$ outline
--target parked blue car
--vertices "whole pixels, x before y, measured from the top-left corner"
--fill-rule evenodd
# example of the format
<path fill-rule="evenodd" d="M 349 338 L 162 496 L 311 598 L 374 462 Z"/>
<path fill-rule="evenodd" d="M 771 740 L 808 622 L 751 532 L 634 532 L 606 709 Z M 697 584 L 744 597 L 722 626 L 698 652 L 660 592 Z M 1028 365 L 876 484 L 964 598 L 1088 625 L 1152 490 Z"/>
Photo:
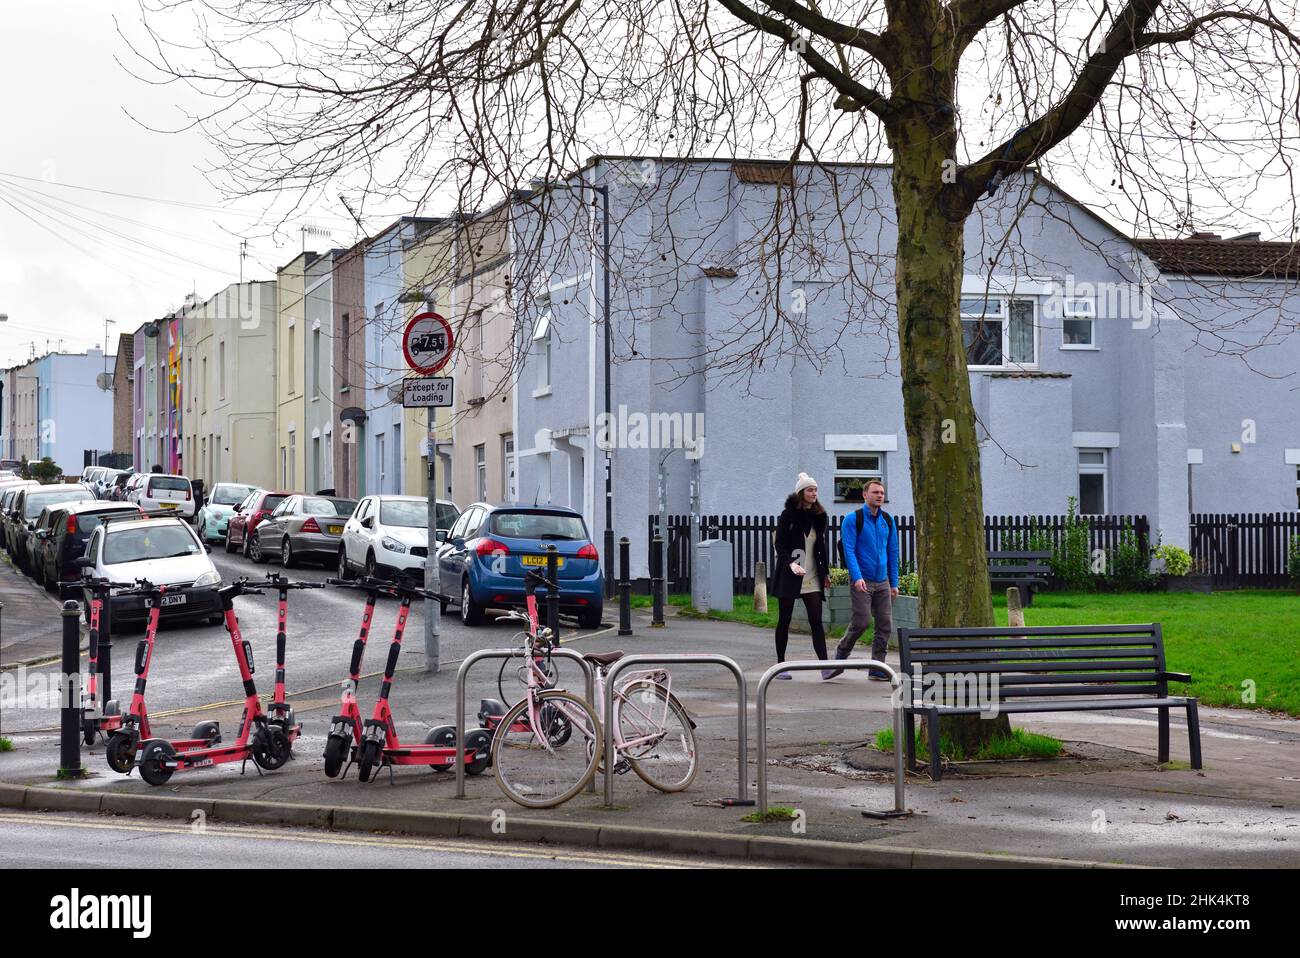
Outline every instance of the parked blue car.
<path fill-rule="evenodd" d="M 529 568 L 545 571 L 547 547 L 554 544 L 559 557 L 558 578 L 561 612 L 577 617 L 582 628 L 597 628 L 602 620 L 604 581 L 599 556 L 580 513 L 563 507 L 474 503 L 465 509 L 436 553 L 441 592 L 459 598 L 461 621 L 470 627 L 483 623 L 485 609 L 518 607 L 524 604 L 524 577 Z M 538 588 L 539 603 L 545 598 L 546 589 Z"/>

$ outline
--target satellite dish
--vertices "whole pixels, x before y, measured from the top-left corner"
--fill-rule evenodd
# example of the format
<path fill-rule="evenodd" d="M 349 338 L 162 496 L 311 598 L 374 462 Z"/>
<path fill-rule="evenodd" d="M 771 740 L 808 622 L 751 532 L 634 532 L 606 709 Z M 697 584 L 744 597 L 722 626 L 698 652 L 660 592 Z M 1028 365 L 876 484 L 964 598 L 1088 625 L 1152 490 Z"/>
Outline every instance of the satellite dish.
<path fill-rule="evenodd" d="M 367 415 L 365 411 L 359 407 L 347 407 L 340 411 L 339 418 L 341 422 L 352 422 L 358 424 L 364 423 L 367 419 Z"/>
<path fill-rule="evenodd" d="M 387 386 L 387 394 L 391 402 L 398 403 L 402 401 L 404 392 L 403 383 L 401 379 Z"/>
<path fill-rule="evenodd" d="M 110 373 L 102 372 L 96 376 L 96 385 L 102 390 L 108 390 L 112 388 L 113 384 L 113 377 Z"/>

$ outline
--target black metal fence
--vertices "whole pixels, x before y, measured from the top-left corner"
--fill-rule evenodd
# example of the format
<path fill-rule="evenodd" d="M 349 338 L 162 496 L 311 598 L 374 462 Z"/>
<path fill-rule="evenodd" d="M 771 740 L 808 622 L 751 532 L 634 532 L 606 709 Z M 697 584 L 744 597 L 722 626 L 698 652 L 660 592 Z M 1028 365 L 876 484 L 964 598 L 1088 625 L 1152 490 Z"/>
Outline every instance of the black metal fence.
<path fill-rule="evenodd" d="M 701 539 L 723 538 L 733 546 L 733 588 L 737 593 L 750 592 L 754 586 L 754 566 L 757 561 L 764 561 L 770 573 L 774 556 L 773 536 L 778 516 L 706 515 L 701 517 Z M 1066 531 L 1068 518 L 1064 515 L 1032 516 L 985 516 L 985 545 L 987 550 L 1040 548 L 1050 549 L 1059 544 Z M 687 591 L 690 586 L 690 527 L 688 515 L 668 515 L 666 541 L 668 589 L 675 592 Z M 1089 550 L 1115 548 L 1124 529 L 1132 529 L 1143 552 L 1149 547 L 1149 524 L 1146 516 L 1080 516 L 1089 527 Z M 900 538 L 900 568 L 914 568 L 916 557 L 916 529 L 914 516 L 895 516 Z M 834 515 L 831 519 L 828 547 L 835 565 L 842 518 Z M 647 544 L 658 531 L 659 517 L 649 515 Z"/>
<path fill-rule="evenodd" d="M 1193 569 L 1213 576 L 1215 588 L 1280 588 L 1288 585 L 1287 562 L 1290 539 L 1300 535 L 1300 512 L 1262 514 L 1192 514 L 1190 528 L 1190 551 L 1196 564 Z"/>

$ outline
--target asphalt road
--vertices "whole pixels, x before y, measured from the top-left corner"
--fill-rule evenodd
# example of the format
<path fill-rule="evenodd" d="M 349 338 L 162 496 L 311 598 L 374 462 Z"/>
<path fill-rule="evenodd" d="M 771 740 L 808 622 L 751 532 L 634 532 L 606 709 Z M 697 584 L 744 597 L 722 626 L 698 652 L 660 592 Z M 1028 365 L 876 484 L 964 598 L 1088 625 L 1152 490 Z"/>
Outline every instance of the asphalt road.
<path fill-rule="evenodd" d="M 517 846 L 457 839 L 431 839 L 318 831 L 296 828 L 166 821 L 128 817 L 0 811 L 0 868 L 223 868 L 244 870 L 266 868 L 425 868 L 491 869 L 520 868 L 576 869 L 585 868 L 655 869 L 699 867 L 737 867 L 736 863 L 673 856 Z"/>
<path fill-rule="evenodd" d="M 242 700 L 243 693 L 229 636 L 222 625 L 164 623 L 158 630 L 147 690 L 147 705 L 151 716 L 162 717 L 179 709 L 188 712 L 183 721 L 196 722 L 210 715 L 188 715 L 189 711 Z M 321 703 L 324 699 L 337 700 L 361 622 L 365 595 L 355 590 L 328 588 L 289 592 L 286 674 L 288 690 Z M 55 728 L 58 722 L 56 682 L 57 664 L 28 668 L 23 690 L 13 678 L 3 698 L 3 729 L 16 733 Z M 258 690 L 265 702 L 274 688 L 277 594 L 269 590 L 260 596 L 242 596 L 235 601 L 242 636 L 253 644 Z M 441 622 L 440 670 L 454 672 L 457 663 L 473 650 L 513 646 L 519 623 L 499 622 L 471 628 L 460 624 L 453 606 Z M 382 598 L 377 606 L 363 666 L 362 699 L 372 702 L 391 642 L 400 603 Z M 405 633 L 392 702 L 401 721 L 403 684 L 400 670 L 425 670 L 424 612 L 420 601 L 412 606 Z M 126 704 L 131 696 L 134 651 L 143 631 L 114 636 L 113 696 Z M 216 544 L 211 556 L 226 582 L 243 575 L 254 579 L 282 570 L 275 562 L 259 565 Z M 312 564 L 300 564 L 286 573 L 291 579 L 325 582 L 336 570 Z M 488 677 L 486 664 L 472 687 L 467 698 L 476 705 L 478 695 L 495 695 L 495 668 Z M 564 619 L 566 636 L 579 632 L 572 620 Z M 40 589 L 28 578 L 27 588 Z"/>

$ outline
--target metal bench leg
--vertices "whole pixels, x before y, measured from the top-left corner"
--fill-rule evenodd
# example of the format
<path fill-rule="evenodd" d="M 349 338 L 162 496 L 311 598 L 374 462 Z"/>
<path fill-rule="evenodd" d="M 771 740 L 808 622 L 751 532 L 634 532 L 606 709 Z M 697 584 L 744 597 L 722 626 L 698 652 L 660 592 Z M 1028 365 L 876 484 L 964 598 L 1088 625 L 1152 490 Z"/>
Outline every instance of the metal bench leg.
<path fill-rule="evenodd" d="M 1202 767 L 1201 746 L 1199 728 L 1198 705 L 1197 700 L 1189 700 L 1186 707 L 1189 738 L 1190 762 L 1192 768 L 1199 771 Z"/>
<path fill-rule="evenodd" d="M 915 748 L 915 729 L 914 714 L 909 711 L 904 711 L 904 732 L 906 740 L 905 745 L 908 770 L 915 772 L 917 771 Z M 896 743 L 896 749 L 900 744 Z"/>
<path fill-rule="evenodd" d="M 1170 738 L 1169 725 L 1169 707 L 1162 707 L 1157 710 L 1159 714 L 1158 723 L 1158 763 L 1164 764 L 1169 761 Z"/>
<path fill-rule="evenodd" d="M 929 741 L 930 765 L 930 774 L 932 781 L 939 781 L 942 776 L 942 769 L 940 749 L 940 730 L 939 715 L 937 711 L 931 710 L 926 713 L 927 717 L 927 733 Z"/>

